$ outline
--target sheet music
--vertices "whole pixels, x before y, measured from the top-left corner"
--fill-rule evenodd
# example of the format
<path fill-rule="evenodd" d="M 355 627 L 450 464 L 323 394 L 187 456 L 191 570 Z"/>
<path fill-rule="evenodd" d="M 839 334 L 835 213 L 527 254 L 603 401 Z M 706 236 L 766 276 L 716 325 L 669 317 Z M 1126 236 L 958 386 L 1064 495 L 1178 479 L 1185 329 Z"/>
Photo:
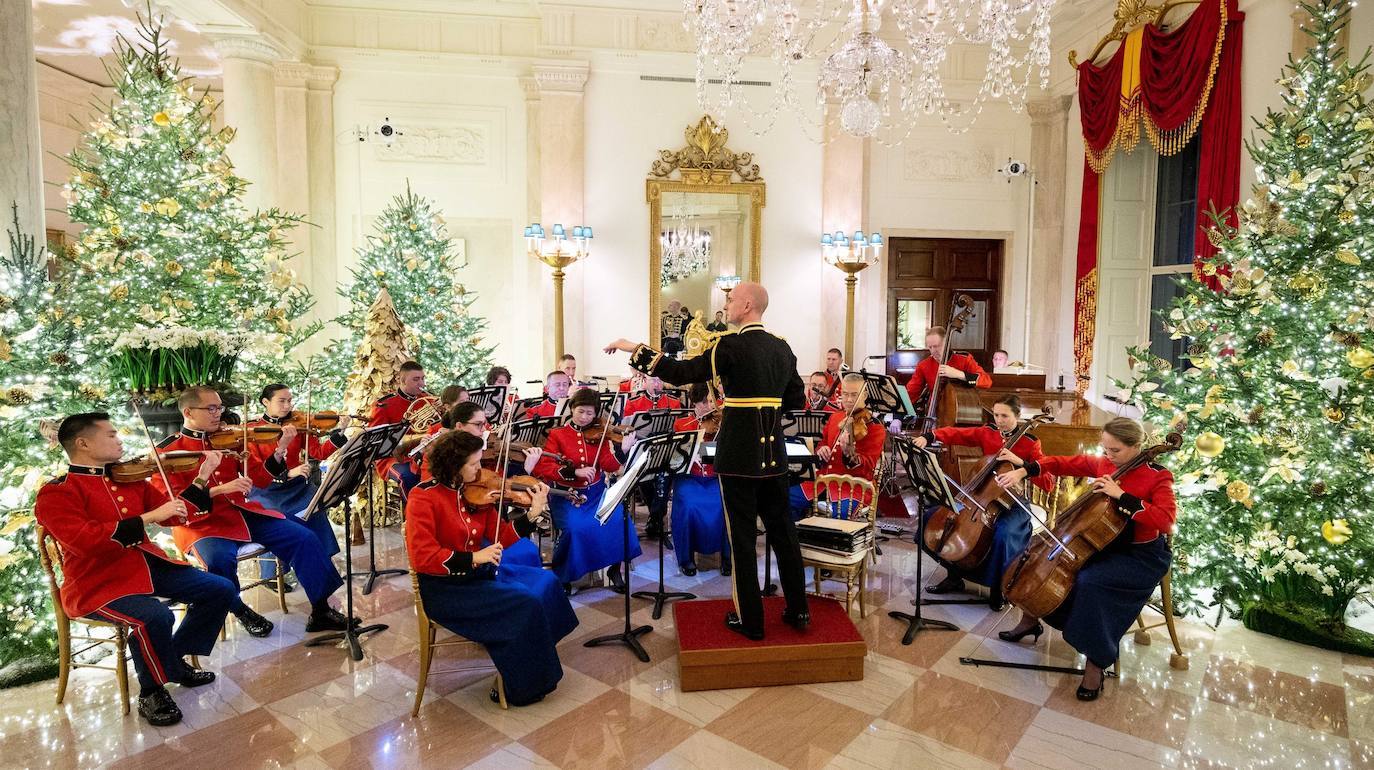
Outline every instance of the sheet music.
<path fill-rule="evenodd" d="M 595 515 L 598 522 L 604 525 L 610 517 L 617 505 L 627 497 L 633 489 L 649 459 L 647 453 L 641 453 L 632 459 L 624 472 L 613 485 L 608 488 Z"/>

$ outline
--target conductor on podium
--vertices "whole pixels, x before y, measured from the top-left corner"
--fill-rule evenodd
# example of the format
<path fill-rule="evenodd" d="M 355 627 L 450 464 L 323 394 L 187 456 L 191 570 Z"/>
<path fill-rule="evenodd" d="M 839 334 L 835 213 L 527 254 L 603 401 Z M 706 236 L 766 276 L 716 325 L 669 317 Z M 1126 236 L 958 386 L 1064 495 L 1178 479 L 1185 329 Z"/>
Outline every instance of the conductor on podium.
<path fill-rule="evenodd" d="M 702 355 L 679 362 L 653 348 L 621 339 L 606 346 L 606 352 L 631 352 L 632 368 L 676 385 L 718 380 L 724 395 L 722 424 L 718 432 L 715 466 L 720 482 L 735 570 L 732 576 L 735 611 L 726 614 L 725 625 L 730 629 L 756 641 L 764 636 L 763 605 L 758 581 L 756 543 L 756 518 L 762 519 L 775 553 L 786 602 L 782 620 L 800 631 L 810 623 L 798 537 L 788 510 L 788 462 L 780 421 L 782 412 L 804 407 L 805 397 L 794 354 L 787 342 L 765 330 L 761 321 L 768 304 L 768 293 L 759 283 L 741 283 L 727 296 L 724 314 L 737 331 L 723 333 Z"/>

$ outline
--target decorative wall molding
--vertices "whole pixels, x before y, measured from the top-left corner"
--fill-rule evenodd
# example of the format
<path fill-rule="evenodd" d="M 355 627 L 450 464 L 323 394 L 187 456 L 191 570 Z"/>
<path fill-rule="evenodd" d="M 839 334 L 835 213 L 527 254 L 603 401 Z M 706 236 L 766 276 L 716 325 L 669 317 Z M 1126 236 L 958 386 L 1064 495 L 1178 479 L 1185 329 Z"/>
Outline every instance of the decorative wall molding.
<path fill-rule="evenodd" d="M 488 165 L 491 155 L 489 127 L 483 124 L 424 126 L 412 124 L 405 126 L 403 134 L 390 144 L 374 143 L 374 156 L 378 161 L 405 162 L 446 163 L 470 165 Z"/>
<path fill-rule="evenodd" d="M 541 93 L 571 93 L 580 94 L 584 92 L 590 69 L 589 62 L 577 62 L 539 63 L 532 67 L 533 77 Z"/>
<path fill-rule="evenodd" d="M 906 146 L 903 152 L 902 179 L 909 182 L 942 182 L 961 181 L 984 182 L 991 178 L 996 169 L 994 153 L 987 147 L 967 148 L 936 148 L 932 145 Z"/>
<path fill-rule="evenodd" d="M 1040 124 L 1049 124 L 1066 119 L 1074 100 L 1074 96 L 1064 95 L 1026 102 L 1026 111 L 1033 125 Z"/>
<path fill-rule="evenodd" d="M 282 51 L 264 39 L 258 37 L 234 35 L 214 38 L 212 44 L 222 59 L 242 59 L 269 64 L 275 64 L 284 57 Z"/>

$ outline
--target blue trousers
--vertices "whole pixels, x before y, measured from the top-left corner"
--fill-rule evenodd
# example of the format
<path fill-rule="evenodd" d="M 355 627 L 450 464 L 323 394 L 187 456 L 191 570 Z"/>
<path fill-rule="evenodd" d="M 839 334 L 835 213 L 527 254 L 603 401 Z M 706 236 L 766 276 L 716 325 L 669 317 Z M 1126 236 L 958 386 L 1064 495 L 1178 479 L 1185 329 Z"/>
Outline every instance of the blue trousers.
<path fill-rule="evenodd" d="M 86 617 L 97 620 L 122 623 L 128 626 L 135 672 L 143 694 L 187 675 L 184 655 L 207 655 L 211 652 L 231 606 L 239 601 L 237 587 L 225 578 L 185 565 L 179 565 L 145 554 L 153 585 L 153 594 L 136 594 L 112 600 Z M 183 621 L 173 630 L 174 617 L 172 612 L 157 596 L 185 604 L 187 608 Z"/>
<path fill-rule="evenodd" d="M 420 477 L 412 464 L 396 462 L 388 471 L 388 477 L 398 481 L 401 493 L 401 497 L 403 504 L 408 498 L 408 493 L 420 482 Z"/>
<path fill-rule="evenodd" d="M 318 489 L 303 477 L 298 477 L 287 483 L 265 488 L 255 488 L 248 498 L 264 507 L 299 519 L 299 514 L 307 508 Z M 325 512 L 321 512 L 306 519 L 301 519 L 309 529 L 314 532 L 324 548 L 326 555 L 331 557 L 341 551 L 334 531 Z M 260 575 L 264 580 L 276 577 L 276 564 L 271 561 L 260 561 Z"/>
<path fill-rule="evenodd" d="M 554 574 L 542 569 L 502 564 L 495 575 L 485 569 L 465 578 L 419 575 L 420 596 L 427 614 L 436 623 L 485 647 L 502 677 L 508 701 L 517 706 L 535 702 L 554 690 L 563 673 L 555 645 L 578 625 L 578 621 Z"/>
<path fill-rule="evenodd" d="M 1031 519 L 1025 508 L 1016 505 L 999 514 L 994 524 L 992 544 L 986 558 L 981 565 L 970 570 L 962 570 L 950 564 L 944 564 L 950 576 L 958 577 L 988 587 L 992 599 L 1000 599 L 1002 580 L 1007 567 L 1025 551 L 1029 544 L 1032 531 Z M 928 517 L 934 511 L 930 508 L 924 515 Z M 931 553 L 922 543 L 922 550 Z"/>
<path fill-rule="evenodd" d="M 247 513 L 243 515 L 250 533 L 251 541 L 261 545 L 285 562 L 296 574 L 298 581 L 313 605 L 327 598 L 343 585 L 343 580 L 315 534 L 304 523 L 294 518 L 278 519 Z M 229 579 L 237 590 L 239 585 L 237 554 L 242 543 L 219 537 L 208 537 L 198 540 L 193 548 L 209 572 Z M 230 610 L 236 612 L 245 607 L 240 599 Z"/>

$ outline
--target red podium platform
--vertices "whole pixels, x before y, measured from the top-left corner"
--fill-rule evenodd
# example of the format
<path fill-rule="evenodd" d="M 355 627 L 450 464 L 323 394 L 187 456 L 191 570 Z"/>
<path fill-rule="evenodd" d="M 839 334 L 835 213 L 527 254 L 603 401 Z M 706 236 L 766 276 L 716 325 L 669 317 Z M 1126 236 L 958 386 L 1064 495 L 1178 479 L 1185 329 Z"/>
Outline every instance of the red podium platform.
<path fill-rule="evenodd" d="M 801 634 L 782 622 L 781 615 L 786 601 L 781 597 L 764 598 L 765 640 L 753 641 L 724 628 L 723 617 L 734 608 L 731 600 L 700 600 L 679 602 L 673 605 L 680 651 L 678 655 L 680 690 L 691 691 L 841 681 L 863 680 L 866 642 L 840 603 L 833 600 L 810 598 L 812 623 L 807 632 Z"/>

